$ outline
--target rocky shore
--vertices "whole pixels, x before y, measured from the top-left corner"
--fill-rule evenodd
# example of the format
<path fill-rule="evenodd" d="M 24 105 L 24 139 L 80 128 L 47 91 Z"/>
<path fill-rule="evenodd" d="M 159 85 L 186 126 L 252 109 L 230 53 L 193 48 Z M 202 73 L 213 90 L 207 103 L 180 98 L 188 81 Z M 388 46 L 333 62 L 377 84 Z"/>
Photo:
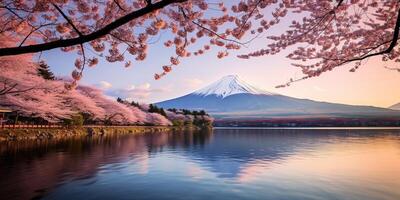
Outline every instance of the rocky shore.
<path fill-rule="evenodd" d="M 25 129 L 4 129 L 0 130 L 0 141 L 7 141 L 30 140 L 57 139 L 72 137 L 93 136 L 100 136 L 110 134 L 133 134 L 142 133 L 161 132 L 177 130 L 199 129 L 201 128 L 191 126 L 189 127 L 158 126 L 108 126 L 110 127 L 104 126 L 106 127 L 84 127 L 62 128 L 41 128 L 31 129 L 33 128 Z"/>

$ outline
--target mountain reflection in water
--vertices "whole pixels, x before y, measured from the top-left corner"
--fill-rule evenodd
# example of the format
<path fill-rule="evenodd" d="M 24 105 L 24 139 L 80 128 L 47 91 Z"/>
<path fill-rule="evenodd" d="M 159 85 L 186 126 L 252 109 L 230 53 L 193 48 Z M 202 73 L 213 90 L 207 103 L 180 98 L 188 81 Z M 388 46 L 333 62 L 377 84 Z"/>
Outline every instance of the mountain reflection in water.
<path fill-rule="evenodd" d="M 60 141 L 38 141 L 1 143 L 0 148 L 0 194 L 3 199 L 182 199 L 267 199 L 400 199 L 400 138 L 400 130 L 257 130 L 235 129 L 221 130 L 217 129 L 213 131 L 189 132 L 173 132 L 133 135 L 112 135 L 101 137 L 67 139 Z"/>

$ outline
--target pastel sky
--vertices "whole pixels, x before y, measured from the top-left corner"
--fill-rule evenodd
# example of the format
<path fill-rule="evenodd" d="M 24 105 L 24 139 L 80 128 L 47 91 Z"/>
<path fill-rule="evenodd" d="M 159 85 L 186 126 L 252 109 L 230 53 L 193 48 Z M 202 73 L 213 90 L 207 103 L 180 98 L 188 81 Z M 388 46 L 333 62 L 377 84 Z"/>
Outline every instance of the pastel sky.
<path fill-rule="evenodd" d="M 129 68 L 124 68 L 124 63 L 108 63 L 104 58 L 100 58 L 100 63 L 96 67 L 85 70 L 84 77 L 80 84 L 93 85 L 103 88 L 108 95 L 134 99 L 138 101 L 151 103 L 178 97 L 192 92 L 217 80 L 226 75 L 236 74 L 250 84 L 268 91 L 294 97 L 339 103 L 358 105 L 367 105 L 387 107 L 400 102 L 400 73 L 392 70 L 385 69 L 384 66 L 395 67 L 381 61 L 379 57 L 371 58 L 363 62 L 359 70 L 354 73 L 349 72 L 350 65 L 338 68 L 319 77 L 299 82 L 285 88 L 276 89 L 275 86 L 282 84 L 291 78 L 298 78 L 303 76 L 299 69 L 291 66 L 292 61 L 286 58 L 288 51 L 272 56 L 268 56 L 245 60 L 237 58 L 236 55 L 250 52 L 265 47 L 268 42 L 264 34 L 254 40 L 247 46 L 238 51 L 231 52 L 229 57 L 222 59 L 216 58 L 216 50 L 209 52 L 203 56 L 186 58 L 182 60 L 180 65 L 160 80 L 154 80 L 153 75 L 161 71 L 162 66 L 169 63 L 169 59 L 174 53 L 173 49 L 165 48 L 163 44 L 168 35 L 161 35 L 151 39 L 157 42 L 150 47 L 147 59 L 143 62 L 135 62 L 134 57 L 128 57 L 134 64 Z M 46 59 L 54 72 L 60 76 L 69 76 L 74 68 L 75 54 L 69 54 L 61 53 L 58 49 L 43 53 L 42 58 Z M 284 30 L 285 21 L 282 26 L 265 34 L 274 35 Z"/>

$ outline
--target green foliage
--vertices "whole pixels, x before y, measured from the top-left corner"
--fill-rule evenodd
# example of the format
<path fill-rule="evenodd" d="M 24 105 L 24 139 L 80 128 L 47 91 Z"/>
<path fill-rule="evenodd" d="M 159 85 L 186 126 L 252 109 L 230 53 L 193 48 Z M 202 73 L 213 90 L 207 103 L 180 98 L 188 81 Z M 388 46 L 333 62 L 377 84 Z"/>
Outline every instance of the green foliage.
<path fill-rule="evenodd" d="M 54 77 L 53 71 L 52 73 L 49 67 L 45 62 L 41 61 L 39 64 L 37 71 L 38 75 L 47 80 L 55 80 L 55 75 Z"/>
<path fill-rule="evenodd" d="M 155 126 L 155 124 L 148 122 L 147 122 L 142 125 L 146 126 Z"/>
<path fill-rule="evenodd" d="M 160 114 L 166 117 L 167 117 L 167 115 L 165 111 L 163 111 L 165 110 L 161 108 L 159 115 Z"/>
<path fill-rule="evenodd" d="M 198 111 L 196 110 L 193 111 L 185 109 L 183 109 L 181 110 L 184 115 L 190 115 L 199 116 L 203 116 L 207 115 L 208 117 L 208 114 L 203 110 Z M 178 110 L 174 109 L 176 113 L 176 111 Z M 172 111 L 172 109 L 169 110 Z"/>
<path fill-rule="evenodd" d="M 173 108 L 171 108 L 167 110 L 178 114 L 182 114 L 188 116 L 192 116 L 187 119 L 185 120 L 172 120 L 173 127 L 174 126 L 188 126 L 207 127 L 211 127 L 213 122 L 212 119 L 213 118 L 208 117 L 209 115 L 203 110 L 197 111 L 195 110 L 193 111 L 185 109 L 180 109 L 180 110 Z M 193 117 L 193 120 L 187 120 L 191 118 L 192 117 Z M 155 108 L 153 107 L 152 107 L 153 109 Z"/>
<path fill-rule="evenodd" d="M 185 125 L 185 121 L 183 120 L 172 120 L 172 122 L 173 126 L 180 127 L 184 126 Z"/>
<path fill-rule="evenodd" d="M 166 109 L 171 112 L 177 113 L 179 111 L 175 108 L 169 108 L 171 109 Z"/>
<path fill-rule="evenodd" d="M 117 100 L 118 103 L 124 103 L 124 100 L 122 98 L 118 97 Z"/>
<path fill-rule="evenodd" d="M 155 113 L 157 113 L 166 117 L 167 117 L 167 115 L 164 109 L 162 108 L 157 107 L 156 105 L 151 104 L 150 103 L 148 112 Z"/>
<path fill-rule="evenodd" d="M 207 118 L 201 117 L 195 117 L 195 119 L 193 121 L 193 125 L 200 127 L 208 127 L 212 126 L 212 121 L 208 120 Z"/>
<path fill-rule="evenodd" d="M 193 122 L 190 120 L 186 120 L 185 122 L 184 120 L 184 125 L 187 126 L 193 126 Z"/>
<path fill-rule="evenodd" d="M 69 119 L 64 119 L 63 124 L 66 126 L 83 126 L 84 121 L 84 117 L 80 114 L 77 114 L 73 116 Z"/>
<path fill-rule="evenodd" d="M 134 107 L 140 108 L 140 106 L 139 102 L 132 101 L 130 104 L 132 106 L 136 106 Z"/>
<path fill-rule="evenodd" d="M 190 110 L 182 109 L 182 113 L 185 115 L 191 115 L 192 113 Z"/>
<path fill-rule="evenodd" d="M 203 116 L 206 115 L 207 115 L 205 111 L 203 110 L 201 110 L 200 109 L 199 114 Z"/>
<path fill-rule="evenodd" d="M 83 118 L 83 124 L 94 124 L 97 122 L 93 119 L 93 115 L 89 113 L 80 113 L 80 114 Z"/>

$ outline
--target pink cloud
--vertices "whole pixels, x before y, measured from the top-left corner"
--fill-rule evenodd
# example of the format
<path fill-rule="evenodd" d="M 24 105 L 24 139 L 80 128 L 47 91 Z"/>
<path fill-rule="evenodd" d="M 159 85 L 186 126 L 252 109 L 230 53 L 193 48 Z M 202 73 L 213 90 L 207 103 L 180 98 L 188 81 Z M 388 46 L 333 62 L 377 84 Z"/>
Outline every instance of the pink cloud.
<path fill-rule="evenodd" d="M 109 88 L 105 90 L 106 94 L 115 97 L 119 97 L 123 99 L 139 101 L 146 101 L 149 97 L 151 95 L 154 93 L 166 92 L 168 90 L 165 88 L 152 88 L 150 84 L 148 83 L 143 83 L 145 84 L 137 85 L 130 85 L 129 87 L 120 89 L 113 89 Z"/>

